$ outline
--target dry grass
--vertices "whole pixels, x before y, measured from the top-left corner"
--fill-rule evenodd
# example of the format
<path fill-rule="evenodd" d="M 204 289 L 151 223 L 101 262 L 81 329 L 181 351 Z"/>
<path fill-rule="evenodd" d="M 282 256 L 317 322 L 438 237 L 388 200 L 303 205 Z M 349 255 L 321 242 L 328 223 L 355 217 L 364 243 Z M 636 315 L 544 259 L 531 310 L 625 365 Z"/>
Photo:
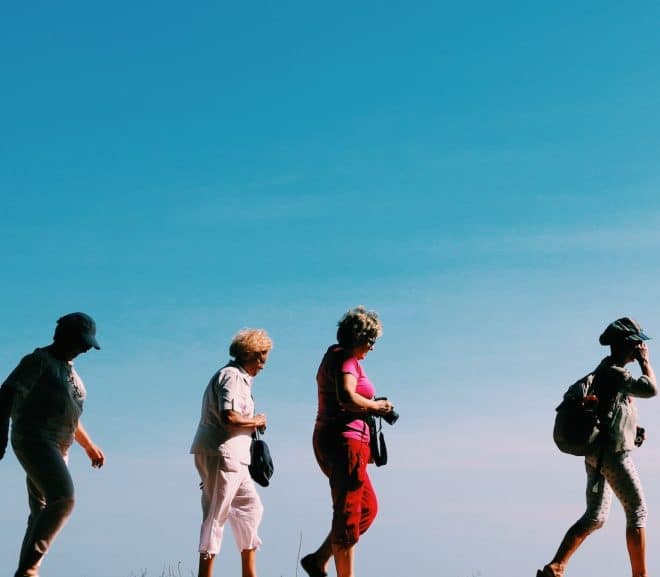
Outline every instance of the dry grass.
<path fill-rule="evenodd" d="M 189 572 L 182 570 L 182 562 L 179 562 L 175 565 L 170 565 L 162 570 L 161 574 L 156 577 L 195 577 L 195 573 L 190 569 Z M 302 533 L 301 531 L 295 567 L 295 577 L 299 577 L 299 563 L 302 545 Z M 131 577 L 149 577 L 148 572 L 145 568 L 138 573 L 131 573 Z M 472 571 L 469 577 L 482 577 L 481 571 Z M 281 575 L 280 577 L 285 577 Z"/>
<path fill-rule="evenodd" d="M 171 565 L 163 569 L 161 573 L 158 577 L 196 577 L 192 570 L 184 573 L 182 569 L 182 563 L 180 562 L 174 566 Z M 137 573 L 131 573 L 131 577 L 149 577 L 146 569 Z M 482 577 L 481 571 L 472 571 L 469 577 Z M 296 564 L 295 577 L 298 577 L 298 572 L 300 549 L 298 550 L 298 559 Z M 302 541 L 302 534 L 301 536 L 301 543 Z"/>
<path fill-rule="evenodd" d="M 158 577 L 196 577 L 193 571 L 183 573 L 182 562 L 180 562 L 175 565 L 171 565 L 163 569 L 161 573 Z M 148 577 L 148 572 L 145 568 L 138 573 L 131 573 L 131 577 Z"/>

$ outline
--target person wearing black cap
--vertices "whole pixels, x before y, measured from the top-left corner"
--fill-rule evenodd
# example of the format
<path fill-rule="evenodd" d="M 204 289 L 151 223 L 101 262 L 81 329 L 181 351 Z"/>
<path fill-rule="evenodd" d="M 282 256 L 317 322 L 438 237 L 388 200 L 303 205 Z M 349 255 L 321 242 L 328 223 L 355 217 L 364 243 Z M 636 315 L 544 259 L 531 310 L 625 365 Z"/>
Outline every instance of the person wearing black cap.
<path fill-rule="evenodd" d="M 52 343 L 25 356 L 0 387 L 0 459 L 4 456 L 8 442 L 9 424 L 11 419 L 11 443 L 18 460 L 26 472 L 30 512 L 15 577 L 37 577 L 40 564 L 51 543 L 70 515 L 74 504 L 74 487 L 67 465 L 67 452 L 74 440 L 82 446 L 90 459 L 93 467 L 101 467 L 106 459 L 103 452 L 90 438 L 80 421 L 84 401 L 86 394 L 83 382 L 73 367 L 73 359 L 92 348 L 100 349 L 96 336 L 96 327 L 92 318 L 84 313 L 76 312 L 61 317 L 57 322 Z"/>
<path fill-rule="evenodd" d="M 552 561 L 537 572 L 537 577 L 561 577 L 570 558 L 590 533 L 603 526 L 608 516 L 613 492 L 620 501 L 626 514 L 626 541 L 633 577 L 647 577 L 645 546 L 645 529 L 647 510 L 641 483 L 631 456 L 631 450 L 643 442 L 643 429 L 637 428 L 637 411 L 632 397 L 650 398 L 657 394 L 656 380 L 645 341 L 650 339 L 642 330 L 639 324 L 631 318 L 623 317 L 609 324 L 599 338 L 600 345 L 610 346 L 611 352 L 594 371 L 593 387 L 598 399 L 598 410 L 601 423 L 607 424 L 601 430 L 601 448 L 598 453 L 585 458 L 587 477 L 587 505 L 585 513 L 566 533 Z M 623 367 L 634 360 L 638 362 L 642 373 L 641 377 L 635 378 Z"/>

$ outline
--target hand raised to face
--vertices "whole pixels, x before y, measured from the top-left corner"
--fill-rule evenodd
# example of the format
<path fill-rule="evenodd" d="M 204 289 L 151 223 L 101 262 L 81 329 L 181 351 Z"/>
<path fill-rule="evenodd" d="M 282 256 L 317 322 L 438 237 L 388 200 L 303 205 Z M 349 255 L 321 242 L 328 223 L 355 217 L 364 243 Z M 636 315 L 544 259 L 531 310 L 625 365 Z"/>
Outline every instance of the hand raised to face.
<path fill-rule="evenodd" d="M 647 344 L 644 342 L 639 342 L 635 347 L 635 358 L 641 362 L 648 361 L 649 357 L 649 352 Z"/>

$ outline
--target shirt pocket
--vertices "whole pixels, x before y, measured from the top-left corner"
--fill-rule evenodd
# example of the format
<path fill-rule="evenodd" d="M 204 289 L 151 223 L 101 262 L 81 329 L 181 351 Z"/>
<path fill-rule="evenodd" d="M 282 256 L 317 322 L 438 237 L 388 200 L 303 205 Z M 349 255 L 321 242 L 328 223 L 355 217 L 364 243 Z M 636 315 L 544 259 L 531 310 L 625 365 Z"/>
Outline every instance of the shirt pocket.
<path fill-rule="evenodd" d="M 237 472 L 240 470 L 241 464 L 240 460 L 233 452 L 228 449 L 223 447 L 219 452 L 220 461 L 219 465 L 222 470 L 228 472 Z"/>
<path fill-rule="evenodd" d="M 233 410 L 243 416 L 252 416 L 254 412 L 254 403 L 250 394 L 246 394 L 238 393 L 232 400 Z"/>

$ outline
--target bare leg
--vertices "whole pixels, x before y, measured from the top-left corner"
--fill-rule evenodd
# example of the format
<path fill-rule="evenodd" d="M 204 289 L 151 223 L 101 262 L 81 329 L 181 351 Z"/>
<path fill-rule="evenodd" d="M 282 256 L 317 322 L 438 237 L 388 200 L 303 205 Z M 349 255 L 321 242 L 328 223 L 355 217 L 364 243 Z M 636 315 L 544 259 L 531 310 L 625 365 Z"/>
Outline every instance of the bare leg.
<path fill-rule="evenodd" d="M 213 570 L 213 566 L 215 555 L 200 553 L 199 562 L 198 577 L 212 577 Z"/>
<path fill-rule="evenodd" d="M 242 573 L 242 577 L 257 577 L 256 568 L 256 549 L 246 549 L 241 551 Z"/>
<path fill-rule="evenodd" d="M 337 577 L 354 577 L 354 566 L 353 568 L 355 545 L 348 546 L 348 547 L 336 544 L 332 544 L 332 550 L 335 562 Z"/>
<path fill-rule="evenodd" d="M 571 557 L 588 536 L 595 528 L 585 528 L 582 523 L 579 521 L 569 528 L 562 541 L 555 555 L 550 563 L 545 567 L 548 567 L 554 576 L 560 577 L 563 573 L 567 563 Z"/>
<path fill-rule="evenodd" d="M 645 528 L 629 527 L 626 530 L 626 539 L 631 565 L 633 577 L 647 577 L 646 561 L 645 554 Z"/>
<path fill-rule="evenodd" d="M 332 547 L 330 539 L 332 533 L 329 533 L 317 550 L 305 556 L 301 560 L 301 565 L 310 576 L 314 577 L 320 574 L 327 574 L 327 572 L 329 561 L 332 556 Z"/>

